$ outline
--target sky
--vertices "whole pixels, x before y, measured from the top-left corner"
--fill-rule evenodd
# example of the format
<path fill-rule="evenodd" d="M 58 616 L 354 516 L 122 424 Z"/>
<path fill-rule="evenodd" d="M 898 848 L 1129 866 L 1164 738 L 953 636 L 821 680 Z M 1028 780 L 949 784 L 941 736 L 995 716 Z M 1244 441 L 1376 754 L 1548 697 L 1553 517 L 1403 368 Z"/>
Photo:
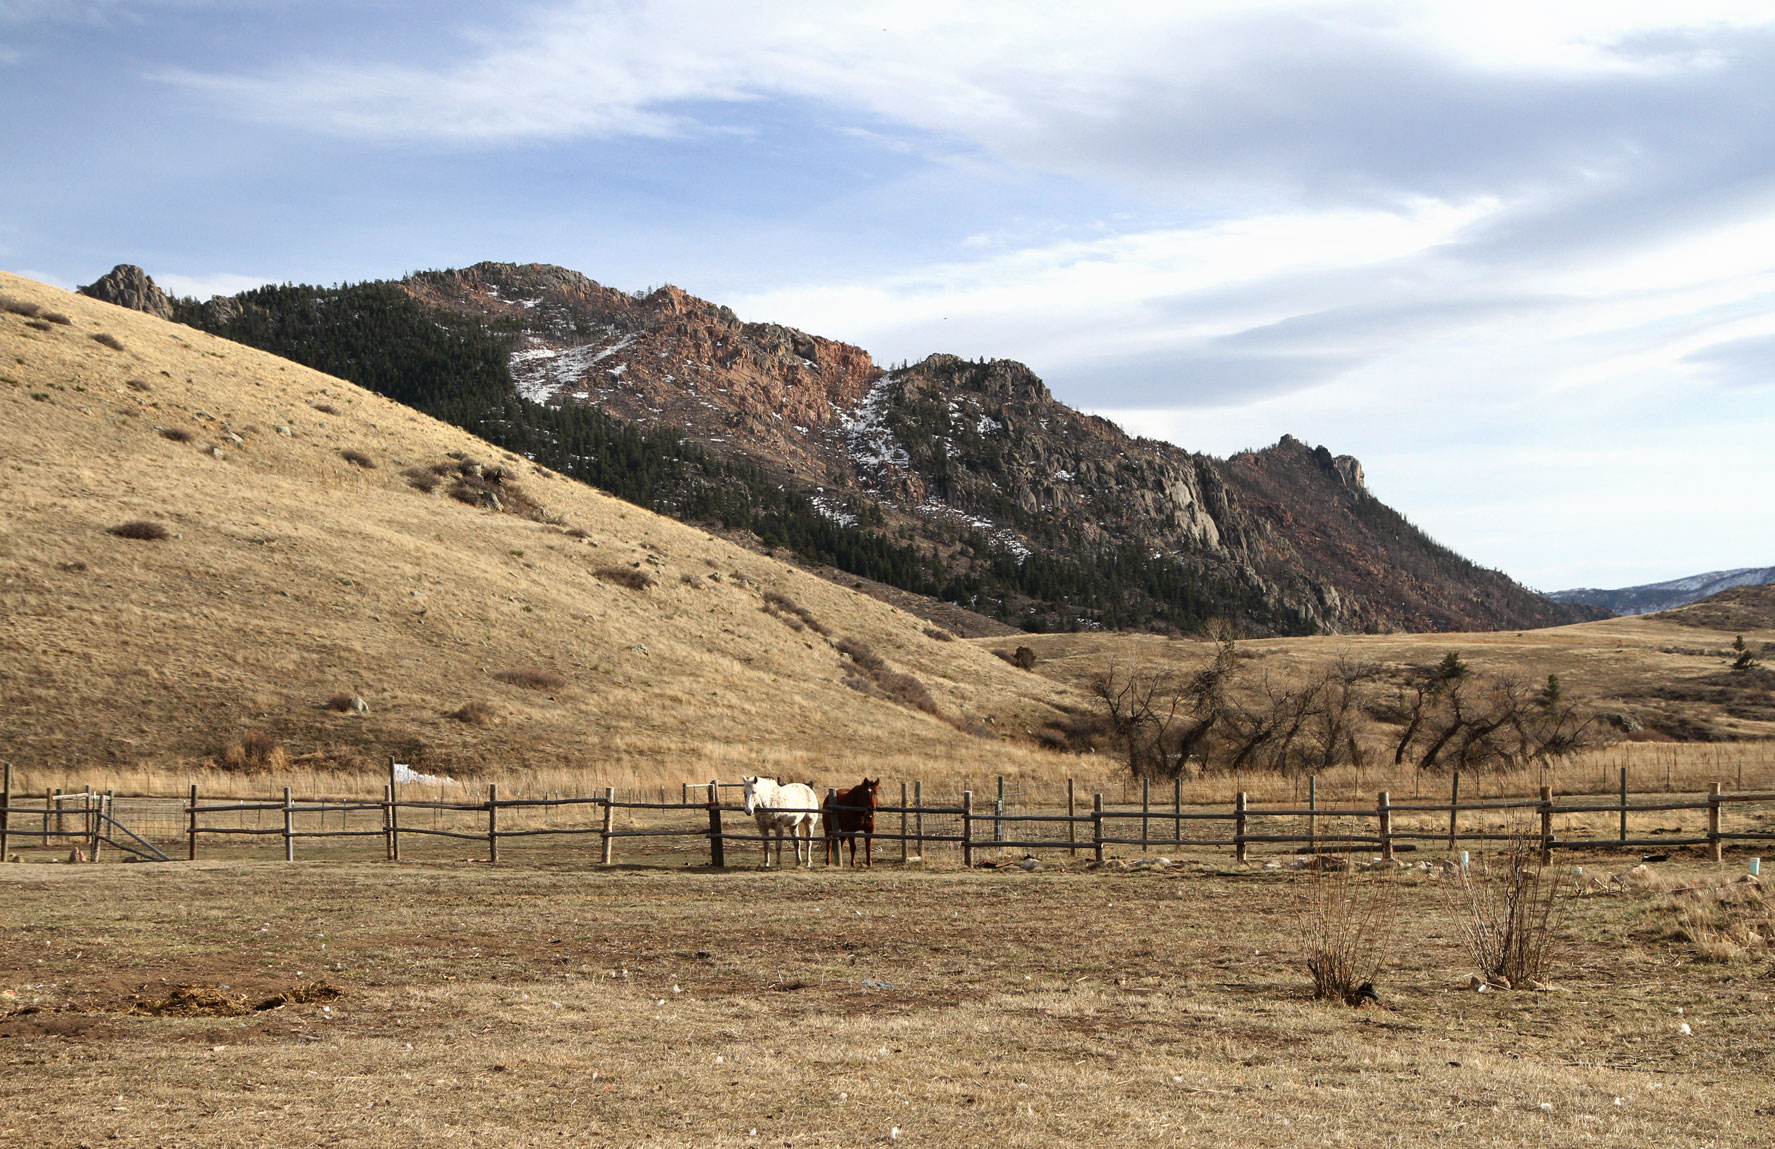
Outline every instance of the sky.
<path fill-rule="evenodd" d="M 1775 561 L 1775 10 L 1764 2 L 1216 3 L 659 0 L 0 0 L 0 267 L 71 289 L 127 261 L 177 293 L 205 297 L 270 282 L 343 283 L 490 260 L 557 263 L 629 291 L 671 282 L 755 320 L 785 323 L 866 347 L 884 366 L 940 352 L 1025 361 L 1067 402 L 1144 435 L 1222 456 L 1292 436 L 1362 460 L 1371 490 L 1441 542 L 1538 589 L 1628 585 Z"/>

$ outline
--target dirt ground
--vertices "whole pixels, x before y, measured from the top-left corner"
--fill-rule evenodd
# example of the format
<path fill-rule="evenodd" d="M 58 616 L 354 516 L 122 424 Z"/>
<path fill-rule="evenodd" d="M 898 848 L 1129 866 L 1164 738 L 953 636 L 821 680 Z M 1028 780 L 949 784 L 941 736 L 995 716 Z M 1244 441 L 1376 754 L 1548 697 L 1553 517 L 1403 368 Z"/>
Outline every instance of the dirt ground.
<path fill-rule="evenodd" d="M 1418 1145 L 1452 1134 L 1469 1146 L 1572 1145 L 1756 1146 L 1775 1142 L 1768 1027 L 1775 984 L 1767 944 L 1751 940 L 1725 960 L 1704 961 L 1684 926 L 1699 905 L 1743 938 L 1769 936 L 1768 910 L 1739 882 L 1744 862 L 1668 861 L 1645 888 L 1563 901 L 1565 952 L 1549 992 L 1476 992 L 1439 879 L 1412 872 L 1362 876 L 1394 884 L 1395 924 L 1376 1009 L 1313 1003 L 1301 953 L 1307 876 L 1203 857 L 1139 870 L 901 868 L 803 873 L 520 864 L 201 861 L 160 865 L 10 865 L 0 872 L 0 1145 L 420 1143 L 678 1145 Z M 1560 859 L 1594 875 L 1623 874 L 1636 858 Z"/>

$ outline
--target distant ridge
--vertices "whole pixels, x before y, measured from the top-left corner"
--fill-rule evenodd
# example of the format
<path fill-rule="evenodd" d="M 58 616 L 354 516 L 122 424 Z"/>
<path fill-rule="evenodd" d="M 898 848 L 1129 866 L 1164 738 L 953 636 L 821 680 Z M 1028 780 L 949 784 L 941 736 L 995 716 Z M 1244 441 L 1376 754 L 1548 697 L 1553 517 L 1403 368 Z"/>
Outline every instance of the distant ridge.
<path fill-rule="evenodd" d="M 1555 601 L 1604 607 L 1624 615 L 1647 614 L 1671 609 L 1699 601 L 1731 588 L 1775 583 L 1775 566 L 1709 572 L 1661 582 L 1614 589 L 1580 588 L 1551 592 L 1547 596 Z"/>

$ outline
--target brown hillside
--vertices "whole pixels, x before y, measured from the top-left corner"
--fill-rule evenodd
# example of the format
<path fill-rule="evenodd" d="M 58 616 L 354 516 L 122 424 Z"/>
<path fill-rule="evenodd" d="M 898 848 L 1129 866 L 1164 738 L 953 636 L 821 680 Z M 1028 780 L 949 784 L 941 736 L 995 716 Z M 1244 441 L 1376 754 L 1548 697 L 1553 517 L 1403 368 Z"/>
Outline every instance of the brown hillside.
<path fill-rule="evenodd" d="M 0 668 L 0 753 L 24 768 L 193 763 L 242 754 L 241 736 L 259 731 L 311 763 L 372 764 L 388 753 L 445 773 L 584 765 L 607 777 L 625 763 L 675 761 L 691 779 L 759 763 L 821 777 L 889 756 L 1016 773 L 1028 752 L 996 735 L 1035 727 L 1082 702 L 1075 690 L 1016 669 L 967 642 L 943 641 L 912 615 L 577 484 L 336 378 L 143 314 L 0 273 L 0 293 L 19 305 L 0 312 Z M 835 643 L 852 638 L 928 688 L 937 717 L 891 699 Z"/>
<path fill-rule="evenodd" d="M 1755 585 L 1731 588 L 1703 600 L 1651 616 L 1685 626 L 1733 633 L 1775 629 L 1775 585 Z"/>

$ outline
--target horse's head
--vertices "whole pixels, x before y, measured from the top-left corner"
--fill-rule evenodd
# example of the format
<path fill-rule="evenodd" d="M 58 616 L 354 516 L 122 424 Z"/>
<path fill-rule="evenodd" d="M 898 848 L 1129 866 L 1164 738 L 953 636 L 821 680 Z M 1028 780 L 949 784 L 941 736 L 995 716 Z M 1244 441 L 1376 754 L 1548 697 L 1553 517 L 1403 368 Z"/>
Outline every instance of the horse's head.
<path fill-rule="evenodd" d="M 865 777 L 854 793 L 857 798 L 866 798 L 869 805 L 875 805 L 880 780 Z"/>
<path fill-rule="evenodd" d="M 748 777 L 742 776 L 744 799 L 744 810 L 749 815 L 754 814 L 757 806 L 757 784 L 759 780 L 757 777 Z"/>

